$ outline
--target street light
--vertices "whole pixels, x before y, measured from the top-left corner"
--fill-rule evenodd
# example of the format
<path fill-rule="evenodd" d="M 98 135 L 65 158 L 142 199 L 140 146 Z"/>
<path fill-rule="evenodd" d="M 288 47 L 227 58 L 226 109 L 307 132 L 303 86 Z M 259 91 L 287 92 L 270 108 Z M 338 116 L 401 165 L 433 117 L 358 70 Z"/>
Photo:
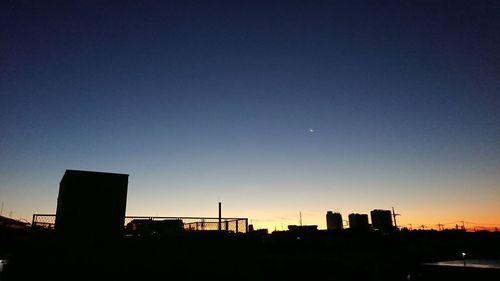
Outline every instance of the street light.
<path fill-rule="evenodd" d="M 464 267 L 466 266 L 466 262 L 465 258 L 466 254 L 465 252 L 462 252 L 462 255 Z"/>

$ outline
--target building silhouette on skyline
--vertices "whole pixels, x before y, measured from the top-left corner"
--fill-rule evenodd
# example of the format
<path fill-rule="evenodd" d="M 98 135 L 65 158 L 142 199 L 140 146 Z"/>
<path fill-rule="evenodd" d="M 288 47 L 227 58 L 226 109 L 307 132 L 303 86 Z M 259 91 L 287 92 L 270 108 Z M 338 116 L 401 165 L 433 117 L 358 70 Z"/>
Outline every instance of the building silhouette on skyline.
<path fill-rule="evenodd" d="M 393 223 L 392 220 L 392 214 L 390 210 L 385 210 L 375 209 L 370 212 L 371 220 L 373 229 L 386 232 L 391 231 L 394 229 Z"/>
<path fill-rule="evenodd" d="M 112 173 L 72 170 L 66 170 L 60 184 L 55 222 L 55 229 L 60 238 L 70 238 L 74 237 L 83 238 L 88 240 L 113 238 L 118 237 L 123 234 L 126 205 L 128 181 L 129 175 Z"/>
<path fill-rule="evenodd" d="M 294 232 L 314 231 L 316 231 L 318 230 L 318 226 L 316 225 L 288 225 L 288 230 Z"/>
<path fill-rule="evenodd" d="M 327 226 L 327 230 L 342 230 L 343 228 L 343 223 L 342 216 L 341 214 L 337 212 L 333 213 L 332 211 L 328 211 L 326 215 Z"/>
<path fill-rule="evenodd" d="M 348 217 L 349 221 L 349 228 L 353 230 L 368 230 L 369 228 L 368 215 L 366 214 L 351 213 Z"/>

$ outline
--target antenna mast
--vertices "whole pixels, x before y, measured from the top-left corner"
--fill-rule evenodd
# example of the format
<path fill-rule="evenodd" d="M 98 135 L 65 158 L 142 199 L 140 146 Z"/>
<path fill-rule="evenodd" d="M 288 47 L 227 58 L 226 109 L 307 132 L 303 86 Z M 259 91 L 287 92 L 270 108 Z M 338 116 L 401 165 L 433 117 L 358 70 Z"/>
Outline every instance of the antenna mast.
<path fill-rule="evenodd" d="M 221 203 L 219 200 L 218 205 L 218 231 L 221 231 L 221 219 L 222 221 L 221 213 L 222 209 L 221 211 Z"/>

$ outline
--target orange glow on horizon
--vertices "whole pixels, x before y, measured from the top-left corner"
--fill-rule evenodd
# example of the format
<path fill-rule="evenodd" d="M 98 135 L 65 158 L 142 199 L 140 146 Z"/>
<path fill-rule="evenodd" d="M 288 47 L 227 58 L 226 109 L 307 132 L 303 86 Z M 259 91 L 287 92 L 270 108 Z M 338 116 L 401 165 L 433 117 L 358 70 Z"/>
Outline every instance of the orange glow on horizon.
<path fill-rule="evenodd" d="M 423 229 L 428 230 L 432 229 L 436 230 L 453 229 L 458 228 L 460 229 L 464 226 L 467 231 L 477 231 L 484 230 L 493 231 L 500 230 L 500 215 L 495 216 L 485 217 L 469 217 L 462 219 L 449 216 L 437 216 L 433 217 L 429 216 L 397 216 L 396 219 L 397 225 L 399 229 L 406 228 L 414 230 Z M 269 233 L 275 230 L 287 230 L 289 225 L 300 225 L 298 215 L 296 219 L 285 219 L 281 220 L 277 219 L 255 219 L 249 218 L 249 223 L 253 224 L 255 229 L 268 229 Z M 326 229 L 326 210 L 324 214 L 307 217 L 303 220 L 303 225 L 317 225 L 319 229 Z M 344 228 L 348 228 L 348 213 L 341 213 L 344 221 Z M 371 222 L 369 212 L 358 212 L 368 214 L 370 224 Z"/>

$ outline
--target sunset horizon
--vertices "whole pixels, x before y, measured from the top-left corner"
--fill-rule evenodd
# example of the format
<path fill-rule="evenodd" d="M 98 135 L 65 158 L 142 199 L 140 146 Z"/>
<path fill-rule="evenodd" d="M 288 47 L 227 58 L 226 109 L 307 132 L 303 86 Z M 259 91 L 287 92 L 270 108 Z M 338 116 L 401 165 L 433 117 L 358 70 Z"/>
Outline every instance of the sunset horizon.
<path fill-rule="evenodd" d="M 301 223 L 326 229 L 326 211 L 340 212 L 345 220 L 350 213 L 369 214 L 373 209 L 396 210 L 398 227 L 416 229 L 465 228 L 469 231 L 500 228 L 500 3 L 493 1 L 377 1 L 364 4 L 347 1 L 5 1 L 0 4 L 2 39 L 0 50 L 0 185 L 1 215 L 31 222 L 33 214 L 56 212 L 59 183 L 66 169 L 129 174 L 126 215 L 135 216 L 217 216 L 217 203 L 222 201 L 224 217 L 246 217 L 256 229 L 287 230 L 287 226 Z"/>

